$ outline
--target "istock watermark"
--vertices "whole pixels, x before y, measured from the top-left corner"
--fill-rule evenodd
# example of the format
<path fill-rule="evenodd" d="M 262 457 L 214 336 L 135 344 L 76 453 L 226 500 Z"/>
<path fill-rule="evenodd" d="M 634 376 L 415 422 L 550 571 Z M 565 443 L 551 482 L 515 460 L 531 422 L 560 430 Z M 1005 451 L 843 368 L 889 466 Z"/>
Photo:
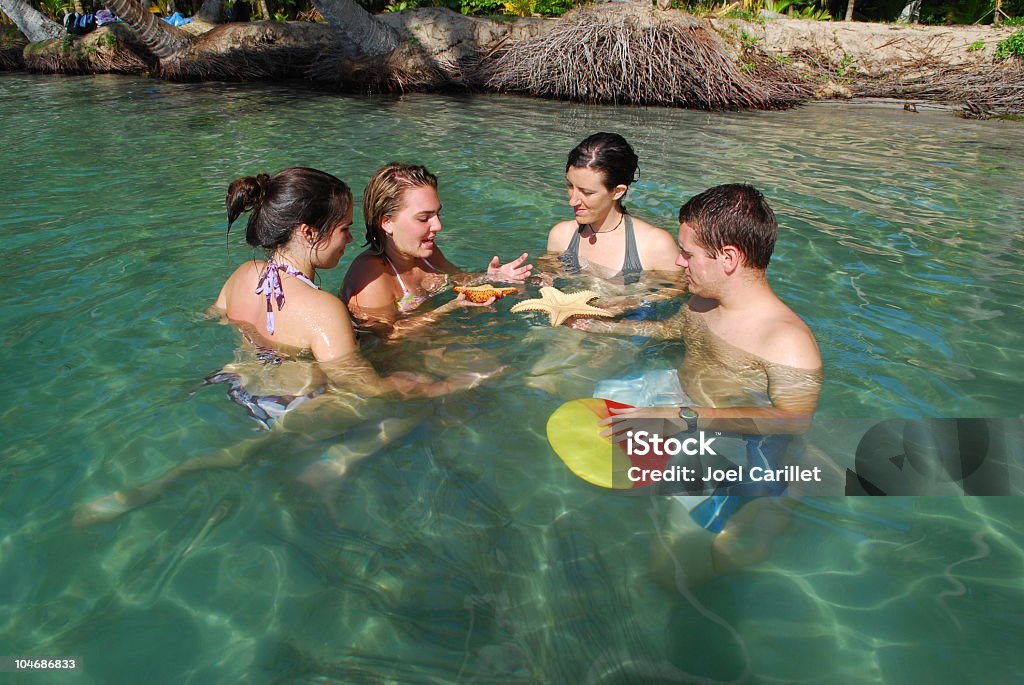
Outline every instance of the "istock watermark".
<path fill-rule="evenodd" d="M 776 468 L 764 465 L 736 465 L 726 468 L 669 465 L 663 468 L 652 468 L 634 465 L 627 469 L 627 478 L 632 482 L 700 483 L 711 486 L 735 483 L 761 483 L 822 482 L 822 468 L 817 466 L 808 468 L 792 465 Z M 668 459 L 682 455 L 693 457 L 719 456 L 714 447 L 715 441 L 722 436 L 719 432 L 709 437 L 704 430 L 686 438 L 666 437 L 647 431 L 627 431 L 625 440 L 626 454 L 629 458 L 657 456 Z"/>

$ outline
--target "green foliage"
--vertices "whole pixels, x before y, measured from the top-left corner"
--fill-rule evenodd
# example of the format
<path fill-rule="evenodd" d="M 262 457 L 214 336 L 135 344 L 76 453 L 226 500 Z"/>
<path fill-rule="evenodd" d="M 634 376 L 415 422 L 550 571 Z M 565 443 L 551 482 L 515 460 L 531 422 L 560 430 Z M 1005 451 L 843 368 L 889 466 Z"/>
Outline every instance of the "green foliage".
<path fill-rule="evenodd" d="M 990 24 L 993 19 L 994 0 L 923 0 L 919 17 L 919 23 L 937 25 L 968 25 L 978 22 Z M 863 21 L 892 22 L 896 21 L 908 0 L 856 0 L 856 18 Z M 1002 10 L 1012 17 L 1024 16 L 1024 0 L 1002 0 Z M 835 16 L 844 16 L 847 0 L 826 0 L 824 6 Z"/>
<path fill-rule="evenodd" d="M 832 21 L 832 16 L 828 9 L 821 9 L 814 6 L 811 6 L 802 8 L 795 13 L 796 16 L 802 19 L 817 21 Z"/>
<path fill-rule="evenodd" d="M 536 5 L 535 12 L 543 16 L 550 17 L 557 17 L 578 6 L 585 3 L 574 0 L 536 0 Z"/>
<path fill-rule="evenodd" d="M 990 24 L 993 18 L 993 0 L 923 0 L 920 16 L 920 23 L 938 25 L 965 25 L 983 21 Z"/>
<path fill-rule="evenodd" d="M 672 8 L 680 9 L 696 16 L 718 16 L 765 24 L 765 19 L 761 14 L 761 10 L 778 14 L 785 13 L 794 17 L 818 20 L 830 20 L 832 16 L 827 6 L 828 0 L 744 0 L 724 6 L 715 0 L 672 0 Z M 819 2 L 825 3 L 824 7 Z"/>
<path fill-rule="evenodd" d="M 1024 16 L 1019 17 L 1011 17 L 1003 19 L 1003 24 L 1006 26 L 1024 26 Z"/>
<path fill-rule="evenodd" d="M 385 12 L 396 12 L 418 8 L 420 6 L 418 0 L 400 0 L 397 2 L 393 2 L 385 6 L 383 10 Z"/>
<path fill-rule="evenodd" d="M 68 12 L 74 11 L 73 2 L 70 0 L 40 0 L 39 5 L 39 10 L 50 18 L 58 22 L 62 21 L 64 15 Z"/>
<path fill-rule="evenodd" d="M 465 15 L 487 15 L 502 14 L 504 7 L 504 3 L 499 0 L 461 0 L 460 7 L 460 12 Z"/>
<path fill-rule="evenodd" d="M 836 71 L 837 76 L 841 78 L 845 77 L 851 70 L 856 70 L 855 63 L 855 58 L 845 52 L 838 65 Z"/>
<path fill-rule="evenodd" d="M 535 12 L 536 8 L 537 0 L 505 0 L 503 3 L 503 8 L 506 13 L 517 16 L 524 17 L 532 16 Z"/>
<path fill-rule="evenodd" d="M 170 0 L 151 0 L 151 9 L 154 9 L 156 14 L 162 17 L 171 15 L 175 11 L 171 9 L 172 1 Z M 177 11 L 181 12 L 183 10 L 179 9 Z"/>
<path fill-rule="evenodd" d="M 720 6 L 718 0 L 671 0 L 671 8 L 685 11 L 695 16 L 708 16 L 713 15 Z"/>
<path fill-rule="evenodd" d="M 268 6 L 275 21 L 286 21 L 298 19 L 300 14 L 307 12 L 312 8 L 311 3 L 306 0 L 268 0 Z M 196 10 L 199 10 L 197 5 Z"/>
<path fill-rule="evenodd" d="M 985 46 L 985 41 L 979 40 L 971 43 L 967 48 L 967 52 L 975 52 L 979 51 L 984 50 Z"/>
<path fill-rule="evenodd" d="M 731 18 L 740 19 L 745 21 L 758 22 L 763 22 L 764 20 L 757 12 L 753 12 L 743 9 L 731 9 L 723 15 L 721 15 L 727 18 Z"/>
<path fill-rule="evenodd" d="M 741 31 L 739 38 L 742 52 L 745 53 L 749 52 L 755 49 L 757 45 L 762 39 L 756 36 L 752 36 L 745 31 Z"/>
<path fill-rule="evenodd" d="M 96 40 L 96 45 L 101 47 L 116 48 L 118 45 L 118 38 L 112 33 L 108 32 Z"/>
<path fill-rule="evenodd" d="M 1005 39 L 999 42 L 996 49 L 995 56 L 998 59 L 1008 59 L 1012 57 L 1024 58 L 1024 29 L 1021 29 Z"/>

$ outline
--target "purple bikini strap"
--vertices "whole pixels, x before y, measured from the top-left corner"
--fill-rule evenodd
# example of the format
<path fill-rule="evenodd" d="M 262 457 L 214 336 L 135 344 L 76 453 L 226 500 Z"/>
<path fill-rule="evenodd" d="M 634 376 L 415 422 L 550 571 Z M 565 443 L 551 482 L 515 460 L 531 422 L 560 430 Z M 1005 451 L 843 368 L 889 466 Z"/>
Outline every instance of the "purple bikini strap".
<path fill-rule="evenodd" d="M 300 271 L 291 265 L 268 262 L 265 269 L 258 282 L 255 294 L 264 295 L 266 299 L 267 325 L 268 334 L 273 335 L 275 331 L 275 322 L 273 308 L 273 303 L 276 301 L 278 311 L 283 310 L 285 303 L 285 297 L 279 272 L 283 271 L 315 289 L 320 288 Z"/>

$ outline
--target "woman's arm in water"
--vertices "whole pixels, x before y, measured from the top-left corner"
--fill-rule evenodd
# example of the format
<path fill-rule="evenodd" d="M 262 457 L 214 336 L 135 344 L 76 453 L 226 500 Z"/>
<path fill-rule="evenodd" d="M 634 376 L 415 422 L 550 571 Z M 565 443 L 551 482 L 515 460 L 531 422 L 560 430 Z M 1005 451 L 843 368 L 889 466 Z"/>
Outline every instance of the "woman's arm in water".
<path fill-rule="evenodd" d="M 399 372 L 382 378 L 367 360 L 360 355 L 348 309 L 338 298 L 330 296 L 322 311 L 318 311 L 311 336 L 310 349 L 331 382 L 346 387 L 359 389 L 362 394 L 372 396 L 394 393 L 407 397 L 436 397 L 472 388 L 504 370 L 499 368 L 490 372 L 457 374 L 442 380 L 435 380 L 424 375 L 407 372 Z"/>

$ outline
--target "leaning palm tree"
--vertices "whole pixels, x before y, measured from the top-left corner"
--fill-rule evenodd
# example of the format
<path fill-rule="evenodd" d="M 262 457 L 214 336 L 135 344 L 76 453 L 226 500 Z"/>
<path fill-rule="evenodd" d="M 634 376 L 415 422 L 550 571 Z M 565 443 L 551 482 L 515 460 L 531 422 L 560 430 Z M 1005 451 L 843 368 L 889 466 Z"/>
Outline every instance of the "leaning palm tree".
<path fill-rule="evenodd" d="M 213 24 L 224 22 L 225 16 L 225 0 L 204 0 L 199 9 L 193 17 L 197 20 Z"/>
<path fill-rule="evenodd" d="M 377 20 L 354 0 L 313 0 L 313 4 L 330 25 L 338 37 L 339 41 L 347 56 L 353 58 L 383 57 L 393 52 L 399 44 L 399 35 L 393 28 Z"/>
<path fill-rule="evenodd" d="M 109 7 L 134 30 L 140 40 L 153 55 L 162 59 L 180 52 L 192 43 L 194 39 L 192 35 L 161 20 L 148 10 L 137 0 L 108 0 Z"/>
<path fill-rule="evenodd" d="M 59 36 L 62 32 L 62 27 L 44 15 L 25 0 L 0 0 L 0 10 L 13 21 L 30 42 L 36 42 L 48 40 Z"/>

